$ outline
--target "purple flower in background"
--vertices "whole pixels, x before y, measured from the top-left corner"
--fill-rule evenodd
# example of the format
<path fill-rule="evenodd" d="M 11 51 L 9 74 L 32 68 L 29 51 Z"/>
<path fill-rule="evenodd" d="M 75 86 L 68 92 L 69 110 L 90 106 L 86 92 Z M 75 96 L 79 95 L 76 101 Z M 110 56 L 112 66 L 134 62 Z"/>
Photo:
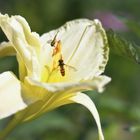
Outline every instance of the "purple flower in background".
<path fill-rule="evenodd" d="M 96 12 L 95 15 L 96 18 L 100 19 L 103 25 L 106 29 L 112 28 L 113 30 L 120 31 L 126 31 L 127 29 L 127 28 L 124 22 L 117 17 L 117 16 L 110 12 Z"/>

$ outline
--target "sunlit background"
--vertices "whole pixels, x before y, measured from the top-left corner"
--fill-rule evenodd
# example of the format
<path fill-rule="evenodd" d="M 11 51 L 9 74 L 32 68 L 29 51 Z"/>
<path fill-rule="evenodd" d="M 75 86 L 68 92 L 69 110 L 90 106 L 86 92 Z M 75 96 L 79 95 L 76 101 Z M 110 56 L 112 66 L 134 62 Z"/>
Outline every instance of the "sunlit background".
<path fill-rule="evenodd" d="M 135 42 L 140 45 L 140 28 L 139 30 L 139 35 L 134 26 L 130 26 L 128 27 L 125 23 L 126 20 L 138 22 L 140 21 L 140 0 L 110 0 L 106 1 L 102 0 L 0 0 L 0 12 L 4 13 L 8 13 L 10 15 L 15 15 L 17 14 L 25 17 L 33 31 L 37 31 L 40 35 L 50 30 L 58 27 L 66 22 L 66 21 L 78 18 L 87 18 L 91 19 L 98 18 L 102 21 L 103 24 L 106 29 L 112 28 L 116 32 L 122 36 L 127 39 Z M 116 55 L 111 52 L 109 62 L 106 68 L 105 74 L 112 77 L 112 81 L 106 88 L 103 94 L 99 94 L 96 92 L 86 92 L 92 98 L 96 105 L 99 111 L 101 119 L 103 129 L 106 140 L 140 140 L 140 65 L 139 65 L 124 58 Z M 26 123 L 20 126 L 11 134 L 7 140 L 69 140 L 97 140 L 98 138 L 96 125 L 90 113 L 82 106 L 72 104 L 74 105 L 68 105 L 57 109 L 44 115 L 37 119 L 29 123 Z M 18 75 L 17 68 L 17 63 L 14 57 L 0 59 L 0 73 L 7 70 L 11 70 Z M 0 125 L 1 129 L 7 122 L 7 119 L 0 121 Z M 0 30 L 0 41 L 4 41 L 5 37 Z"/>

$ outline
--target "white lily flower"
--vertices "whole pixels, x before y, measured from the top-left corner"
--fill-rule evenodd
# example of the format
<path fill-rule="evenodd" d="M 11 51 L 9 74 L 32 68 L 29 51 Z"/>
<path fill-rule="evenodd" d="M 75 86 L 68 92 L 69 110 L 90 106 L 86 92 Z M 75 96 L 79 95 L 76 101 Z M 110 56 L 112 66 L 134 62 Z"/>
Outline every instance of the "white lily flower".
<path fill-rule="evenodd" d="M 0 26 L 5 34 L 9 41 L 10 42 L 2 42 L 0 45 L 0 57 L 14 55 L 16 55 L 18 61 L 19 67 L 19 79 L 11 72 L 5 72 L 0 75 L 0 119 L 7 117 L 11 115 L 15 114 L 15 116 L 11 122 L 0 135 L 1 139 L 5 137 L 17 124 L 30 120 L 37 117 L 42 114 L 51 110 L 55 108 L 66 104 L 75 103 L 81 104 L 87 108 L 92 114 L 96 122 L 98 127 L 99 137 L 100 140 L 104 140 L 104 138 L 101 127 L 100 120 L 97 110 L 92 100 L 85 94 L 80 92 L 87 90 L 95 90 L 102 92 L 104 87 L 111 79 L 104 75 L 100 75 L 103 73 L 108 60 L 109 50 L 106 35 L 104 30 L 101 25 L 100 21 L 96 20 L 81 19 L 68 22 L 63 26 L 57 29 L 44 34 L 40 37 L 36 32 L 32 32 L 28 24 L 24 18 L 20 16 L 12 16 L 4 15 L 0 14 Z"/>

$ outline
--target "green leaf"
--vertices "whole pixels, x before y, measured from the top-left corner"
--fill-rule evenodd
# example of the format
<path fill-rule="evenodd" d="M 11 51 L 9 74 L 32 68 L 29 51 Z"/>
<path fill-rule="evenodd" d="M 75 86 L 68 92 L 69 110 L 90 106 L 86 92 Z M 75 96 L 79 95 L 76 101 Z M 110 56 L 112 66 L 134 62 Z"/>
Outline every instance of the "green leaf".
<path fill-rule="evenodd" d="M 140 64 L 140 46 L 136 45 L 136 44 L 126 40 L 118 35 L 118 34 L 115 33 L 111 30 L 109 30 L 105 33 L 107 33 L 108 41 L 111 52 L 113 52 L 121 56 L 123 56 L 132 60 L 139 64 Z"/>
<path fill-rule="evenodd" d="M 125 19 L 125 23 L 128 27 L 130 31 L 131 30 L 136 36 L 140 38 L 140 23 L 138 21 L 130 20 L 127 19 L 126 21 Z"/>

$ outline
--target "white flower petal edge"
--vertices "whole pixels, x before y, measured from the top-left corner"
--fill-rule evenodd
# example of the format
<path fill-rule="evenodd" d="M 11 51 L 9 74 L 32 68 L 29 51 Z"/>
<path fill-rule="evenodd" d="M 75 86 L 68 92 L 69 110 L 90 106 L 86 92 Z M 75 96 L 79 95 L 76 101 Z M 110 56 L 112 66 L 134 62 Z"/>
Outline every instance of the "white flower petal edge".
<path fill-rule="evenodd" d="M 101 126 L 99 115 L 95 105 L 91 99 L 85 94 L 81 93 L 76 93 L 78 94 L 74 94 L 76 95 L 72 97 L 69 99 L 76 103 L 80 104 L 86 107 L 91 113 L 95 119 L 98 129 L 99 136 L 99 140 L 104 140 L 104 138 Z"/>
<path fill-rule="evenodd" d="M 9 72 L 5 72 L 1 74 L 0 75 L 0 119 L 7 117 L 17 112 L 18 111 L 23 109 L 26 108 L 27 105 L 24 102 L 22 98 L 21 92 L 21 88 L 20 83 L 16 78 L 13 73 Z"/>
<path fill-rule="evenodd" d="M 73 93 L 81 91 L 90 90 L 97 90 L 98 92 L 102 92 L 104 88 L 105 85 L 111 81 L 111 78 L 103 75 L 101 76 L 96 77 L 92 80 L 88 81 L 76 82 L 72 82 L 52 83 L 47 83 L 39 82 L 31 78 L 27 77 L 24 82 L 26 84 L 24 85 L 29 85 L 31 88 L 35 86 L 42 90 L 42 88 L 47 91 L 42 93 L 38 94 L 38 90 L 35 94 L 35 92 L 25 92 L 23 95 L 24 98 L 27 102 L 32 103 L 38 100 L 39 99 L 41 100 L 40 96 L 42 99 L 48 95 L 50 92 L 54 97 L 56 94 L 57 98 L 59 98 L 59 96 L 57 95 L 64 96 L 65 93 Z M 55 95 L 53 95 L 54 93 Z"/>
<path fill-rule="evenodd" d="M 110 79 L 112 78 L 105 76 L 101 75 L 103 76 L 99 76 L 93 79 L 94 80 L 79 82 L 74 82 L 62 83 L 64 82 L 60 83 L 45 83 L 39 82 L 27 77 L 26 79 L 30 84 L 31 85 L 35 85 L 39 87 L 45 88 L 48 92 L 55 93 L 57 94 L 59 92 L 65 92 L 66 90 L 74 88 L 78 90 L 78 89 L 81 90 L 79 89 L 87 90 L 85 89 L 89 90 L 92 89 L 93 91 L 93 89 L 98 91 L 101 92 L 103 91 L 103 87 L 112 80 Z"/>
<path fill-rule="evenodd" d="M 11 56 L 17 55 L 16 54 L 16 52 L 14 48 L 10 42 L 3 42 L 1 43 L 0 44 L 0 57 Z"/>

